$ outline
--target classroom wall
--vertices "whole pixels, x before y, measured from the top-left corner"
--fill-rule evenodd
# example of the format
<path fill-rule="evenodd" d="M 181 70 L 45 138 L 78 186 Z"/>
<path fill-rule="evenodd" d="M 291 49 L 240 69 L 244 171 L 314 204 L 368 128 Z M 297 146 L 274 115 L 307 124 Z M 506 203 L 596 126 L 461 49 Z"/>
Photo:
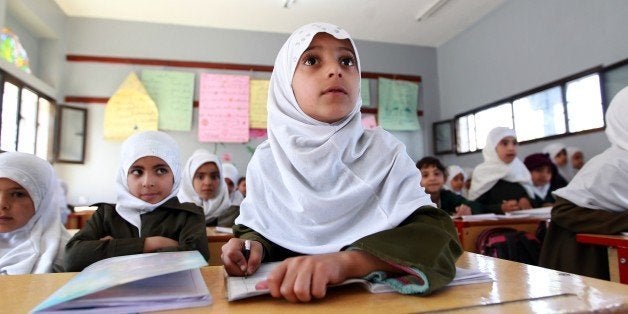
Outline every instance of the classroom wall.
<path fill-rule="evenodd" d="M 628 21 L 628 0 L 528 0 L 524 1 L 508 1 L 475 25 L 437 49 L 440 104 L 440 120 L 452 118 L 459 113 L 476 108 L 598 65 L 608 65 L 628 57 Z M 570 136 L 555 140 L 566 144 L 581 147 L 588 158 L 603 151 L 610 145 L 602 131 L 589 134 Z M 459 156 L 452 154 L 440 155 L 446 164 L 457 163 L 471 168 L 482 161 L 481 152 Z M 519 152 L 521 159 L 530 153 L 539 152 L 552 140 L 521 145 Z"/>
<path fill-rule="evenodd" d="M 289 34 L 283 34 L 213 29 L 99 19 L 68 18 L 66 28 L 67 54 L 214 62 L 265 65 L 273 65 L 276 54 Z M 118 165 L 120 142 L 103 140 L 102 124 L 105 104 L 68 104 L 88 109 L 88 128 L 85 164 L 81 165 L 56 163 L 55 168 L 59 175 L 69 186 L 68 201 L 74 204 L 87 204 L 100 201 L 115 202 L 114 180 Z M 416 75 L 421 76 L 423 80 L 420 99 L 421 107 L 427 113 L 420 120 L 424 130 L 430 130 L 431 122 L 428 117 L 434 116 L 438 111 L 438 83 L 436 71 L 436 49 L 423 47 L 356 41 L 364 71 Z M 109 97 L 115 92 L 119 85 L 132 70 L 138 73 L 144 68 L 163 69 L 162 67 L 154 67 L 114 64 L 77 62 L 64 62 L 63 95 L 97 97 Z M 259 139 L 246 144 L 227 144 L 199 143 L 196 138 L 196 108 L 194 112 L 193 128 L 192 132 L 169 132 L 180 143 L 183 159 L 187 159 L 196 148 L 203 147 L 220 154 L 231 153 L 235 165 L 243 176 L 251 155 L 250 151 L 260 143 Z M 416 160 L 423 155 L 427 140 L 431 135 L 421 132 L 394 132 L 396 136 L 406 143 L 409 154 Z M 255 78 L 269 78 L 271 73 L 221 71 L 227 73 L 250 75 Z M 200 73 L 217 71 L 205 69 L 169 69 Z"/>

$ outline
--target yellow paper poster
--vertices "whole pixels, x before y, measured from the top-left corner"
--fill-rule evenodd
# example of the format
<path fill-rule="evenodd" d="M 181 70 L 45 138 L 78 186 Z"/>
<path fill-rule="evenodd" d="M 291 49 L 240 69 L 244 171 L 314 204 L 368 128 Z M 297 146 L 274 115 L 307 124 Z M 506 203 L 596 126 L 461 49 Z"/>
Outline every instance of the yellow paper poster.
<path fill-rule="evenodd" d="M 104 117 L 104 138 L 107 140 L 122 140 L 139 131 L 148 130 L 157 130 L 158 124 L 158 111 L 154 102 L 150 97 L 136 74 L 132 72 L 125 80 L 114 94 L 110 98 L 106 105 Z"/>
<path fill-rule="evenodd" d="M 267 105 L 269 86 L 270 80 L 250 80 L 250 96 L 249 119 L 249 127 L 253 129 L 263 129 L 267 128 Z"/>

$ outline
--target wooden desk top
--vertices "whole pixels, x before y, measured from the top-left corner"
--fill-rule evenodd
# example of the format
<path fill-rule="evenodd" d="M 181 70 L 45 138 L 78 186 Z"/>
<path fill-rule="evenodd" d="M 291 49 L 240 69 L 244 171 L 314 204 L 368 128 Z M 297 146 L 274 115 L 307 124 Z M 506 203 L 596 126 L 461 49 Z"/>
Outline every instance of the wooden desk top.
<path fill-rule="evenodd" d="M 364 313 L 417 312 L 460 309 L 464 308 L 465 313 L 485 313 L 489 311 L 508 313 L 563 312 L 585 312 L 598 310 L 615 311 L 628 311 L 628 286 L 601 280 L 569 274 L 466 252 L 457 262 L 457 266 L 477 269 L 489 273 L 496 282 L 452 287 L 448 287 L 428 297 L 406 296 L 393 293 L 372 294 L 360 287 L 354 286 L 335 287 L 329 290 L 325 299 L 306 304 L 293 304 L 281 299 L 275 299 L 267 295 L 228 303 L 225 296 L 223 268 L 219 266 L 202 267 L 201 271 L 213 298 L 213 304 L 203 308 L 186 308 L 178 311 L 188 313 L 294 313 L 344 313 L 351 312 Z M 0 298 L 0 310 L 15 313 L 25 313 L 29 311 L 74 276 L 74 272 L 56 274 L 0 276 L 0 284 L 3 296 L 13 296 Z"/>
<path fill-rule="evenodd" d="M 537 224 L 542 221 L 547 221 L 544 218 L 528 217 L 525 218 L 501 218 L 497 219 L 475 220 L 468 220 L 454 219 L 454 224 L 458 227 L 483 226 L 501 226 L 521 224 Z"/>
<path fill-rule="evenodd" d="M 230 241 L 228 240 L 234 237 L 234 234 L 216 232 L 214 227 L 206 227 L 206 235 L 207 233 L 208 242 L 225 242 Z"/>

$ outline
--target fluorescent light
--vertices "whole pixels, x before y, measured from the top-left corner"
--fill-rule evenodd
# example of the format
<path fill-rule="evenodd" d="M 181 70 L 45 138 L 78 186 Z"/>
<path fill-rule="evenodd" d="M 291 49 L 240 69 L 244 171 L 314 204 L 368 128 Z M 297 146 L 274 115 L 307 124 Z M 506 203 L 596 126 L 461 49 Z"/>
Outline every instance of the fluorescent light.
<path fill-rule="evenodd" d="M 417 22 L 423 21 L 424 20 L 432 16 L 433 15 L 446 4 L 450 0 L 437 0 L 437 1 L 432 4 L 432 5 L 428 7 L 428 9 L 421 13 L 417 14 L 416 18 Z"/>

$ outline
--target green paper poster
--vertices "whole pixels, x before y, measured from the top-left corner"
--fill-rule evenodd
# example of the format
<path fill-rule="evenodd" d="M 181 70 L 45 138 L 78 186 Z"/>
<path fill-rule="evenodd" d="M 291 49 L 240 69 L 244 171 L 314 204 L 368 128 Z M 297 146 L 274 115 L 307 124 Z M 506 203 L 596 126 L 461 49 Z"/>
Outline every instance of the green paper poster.
<path fill-rule="evenodd" d="M 407 131 L 420 130 L 417 112 L 418 100 L 418 84 L 412 82 L 401 80 L 392 80 L 384 78 L 379 78 L 379 100 L 378 117 L 379 125 L 386 130 L 401 131 Z"/>
<path fill-rule="evenodd" d="M 191 131 L 192 121 L 195 73 L 171 71 L 153 70 L 142 70 L 142 81 L 147 91 L 158 107 L 159 113 L 158 129 L 162 130 L 185 131 Z"/>

